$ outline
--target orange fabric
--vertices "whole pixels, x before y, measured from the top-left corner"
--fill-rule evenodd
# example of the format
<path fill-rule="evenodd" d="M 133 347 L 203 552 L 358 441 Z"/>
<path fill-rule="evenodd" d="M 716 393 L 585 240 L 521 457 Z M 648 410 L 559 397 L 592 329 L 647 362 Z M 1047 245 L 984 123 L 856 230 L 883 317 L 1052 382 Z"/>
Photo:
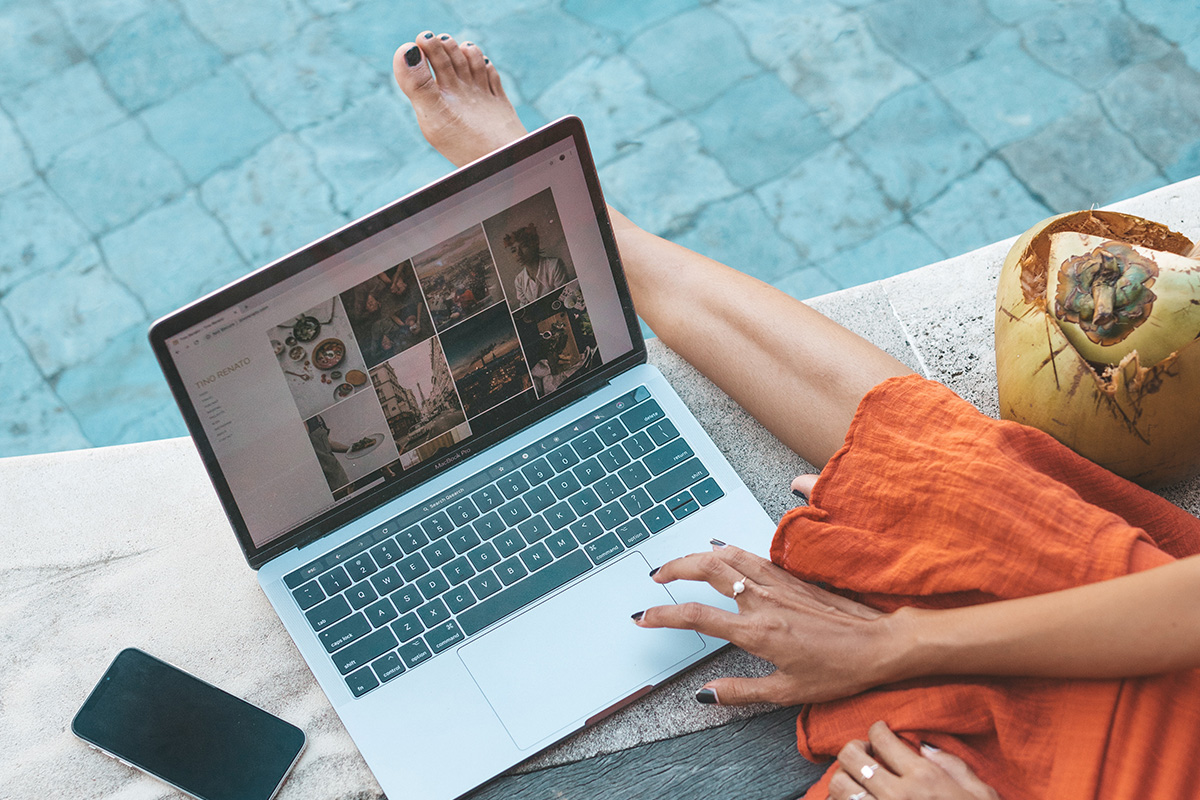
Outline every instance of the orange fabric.
<path fill-rule="evenodd" d="M 1157 566 L 1200 551 L 1200 520 L 1165 500 L 1085 460 L 1040 431 L 986 417 L 939 384 L 912 376 L 885 381 L 865 396 L 850 427 L 845 444 L 824 469 L 808 505 L 787 513 L 772 544 L 772 560 L 803 579 L 825 583 L 873 607 L 889 611 L 905 605 L 944 608 L 1050 592 Z M 843 700 L 804 707 L 798 721 L 798 749 L 811 760 L 831 759 L 850 738 L 865 738 L 870 723 L 882 719 L 914 745 L 921 739 L 960 756 L 1005 798 L 1200 797 L 1200 672 L 1119 681 L 1070 681 L 1039 679 L 953 679 L 910 681 Z M 826 798 L 828 773 L 805 797 Z"/>

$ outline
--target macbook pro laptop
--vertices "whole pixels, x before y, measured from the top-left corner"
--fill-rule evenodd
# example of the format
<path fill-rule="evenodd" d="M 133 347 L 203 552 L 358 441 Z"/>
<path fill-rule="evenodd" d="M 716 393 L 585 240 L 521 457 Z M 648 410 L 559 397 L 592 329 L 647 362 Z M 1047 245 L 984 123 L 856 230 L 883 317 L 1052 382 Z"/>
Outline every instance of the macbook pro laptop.
<path fill-rule="evenodd" d="M 660 373 L 649 364 L 582 124 L 566 117 L 161 319 L 150 330 L 152 344 L 247 560 L 265 592 L 389 798 L 456 798 L 647 691 L 725 644 L 689 631 L 640 629 L 629 615 L 650 606 L 695 600 L 733 609 L 733 603 L 702 583 L 655 584 L 647 573 L 670 558 L 707 549 L 710 536 L 765 554 L 774 526 Z"/>

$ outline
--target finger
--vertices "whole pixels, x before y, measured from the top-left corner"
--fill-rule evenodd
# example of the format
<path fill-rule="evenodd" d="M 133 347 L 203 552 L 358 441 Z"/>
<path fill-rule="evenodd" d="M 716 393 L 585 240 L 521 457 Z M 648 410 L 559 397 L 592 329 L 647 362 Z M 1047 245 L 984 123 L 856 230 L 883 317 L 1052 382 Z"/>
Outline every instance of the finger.
<path fill-rule="evenodd" d="M 669 628 L 691 630 L 735 643 L 741 638 L 740 633 L 744 628 L 743 619 L 737 614 L 698 603 L 678 604 L 652 607 L 634 616 L 635 623 L 644 628 Z"/>
<path fill-rule="evenodd" d="M 895 774 L 902 776 L 912 771 L 914 766 L 921 763 L 921 757 L 902 740 L 892 732 L 888 726 L 883 721 L 878 721 L 869 728 L 868 737 L 871 751 L 878 760 L 884 764 Z"/>
<path fill-rule="evenodd" d="M 758 678 L 721 678 L 708 683 L 702 688 L 712 690 L 718 704 L 728 706 L 741 706 L 756 703 L 773 703 L 781 705 L 791 704 L 788 680 L 777 671 L 769 676 Z"/>
<path fill-rule="evenodd" d="M 828 788 L 830 797 L 834 800 L 873 800 L 874 796 L 845 771 L 839 768 L 831 777 Z"/>
<path fill-rule="evenodd" d="M 653 573 L 653 578 L 656 582 L 665 583 L 680 579 L 706 582 L 719 592 L 728 597 L 733 597 L 733 584 L 747 576 L 730 566 L 718 551 L 693 554 L 668 562 Z"/>
<path fill-rule="evenodd" d="M 848 774 L 858 783 L 873 794 L 880 797 L 889 797 L 899 778 L 889 770 L 886 764 L 882 763 L 868 752 L 868 743 L 858 740 L 852 740 L 844 746 L 837 756 L 837 761 Z"/>
<path fill-rule="evenodd" d="M 799 493 L 806 500 L 810 499 L 819 476 L 815 474 L 804 474 L 796 477 L 792 482 L 790 487 L 793 493 Z"/>
<path fill-rule="evenodd" d="M 993 798 L 997 796 L 994 790 L 980 779 L 962 759 L 923 742 L 920 751 L 921 755 L 947 772 L 953 780 L 970 793 L 981 798 Z"/>

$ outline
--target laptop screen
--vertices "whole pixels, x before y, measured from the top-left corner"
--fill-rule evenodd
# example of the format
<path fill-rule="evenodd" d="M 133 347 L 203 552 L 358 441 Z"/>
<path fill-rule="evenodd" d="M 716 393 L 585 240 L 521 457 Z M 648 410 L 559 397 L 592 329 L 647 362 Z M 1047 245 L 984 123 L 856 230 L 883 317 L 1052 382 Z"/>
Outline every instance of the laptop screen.
<path fill-rule="evenodd" d="M 615 362 L 643 350 L 580 124 L 569 118 L 298 251 L 154 325 L 152 342 L 250 561 L 300 530 L 313 537 L 361 513 L 570 400 Z"/>

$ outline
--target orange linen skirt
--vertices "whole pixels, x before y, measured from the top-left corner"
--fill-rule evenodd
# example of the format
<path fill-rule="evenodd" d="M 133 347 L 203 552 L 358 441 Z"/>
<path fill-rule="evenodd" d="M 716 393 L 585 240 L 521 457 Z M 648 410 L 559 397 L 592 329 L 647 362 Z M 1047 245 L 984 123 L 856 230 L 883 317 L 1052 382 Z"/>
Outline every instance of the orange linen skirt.
<path fill-rule="evenodd" d="M 986 417 L 942 385 L 914 376 L 886 380 L 864 396 L 841 449 L 825 467 L 808 506 L 786 514 L 772 543 L 772 560 L 805 580 L 824 583 L 885 612 L 904 606 L 946 608 L 1045 593 L 1112 578 L 1200 552 L 1200 520 L 1158 496 L 1108 472 L 1035 429 Z M 1122 680 L 1073 680 L 986 678 L 925 679 L 887 686 L 847 699 L 803 707 L 798 722 L 798 749 L 816 762 L 834 756 L 849 739 L 863 738 L 872 722 L 882 719 L 914 746 L 922 740 L 960 756 L 1004 798 L 1200 798 L 1200 669 L 1154 677 Z M 805 797 L 824 800 L 832 767 Z"/>

